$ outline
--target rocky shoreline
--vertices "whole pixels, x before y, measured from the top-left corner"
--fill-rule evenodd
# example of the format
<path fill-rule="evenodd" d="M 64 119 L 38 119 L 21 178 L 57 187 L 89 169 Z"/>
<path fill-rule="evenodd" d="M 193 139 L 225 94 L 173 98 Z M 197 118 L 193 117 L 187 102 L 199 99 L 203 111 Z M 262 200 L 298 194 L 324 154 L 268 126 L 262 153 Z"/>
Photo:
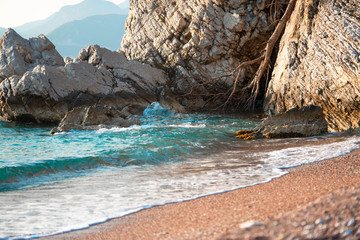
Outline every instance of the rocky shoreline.
<path fill-rule="evenodd" d="M 76 59 L 62 58 L 52 43 L 44 35 L 25 40 L 10 28 L 0 40 L 0 118 L 6 121 L 11 121 L 60 124 L 53 132 L 75 129 L 96 129 L 99 124 L 103 127 L 126 126 L 139 123 L 137 118 L 147 106 L 156 101 L 174 112 L 217 110 L 230 100 L 227 110 L 240 112 L 245 109 L 240 105 L 249 98 L 249 91 L 235 91 L 248 84 L 256 71 L 256 65 L 244 68 L 236 78 L 230 74 L 218 77 L 230 72 L 242 62 L 258 57 L 274 28 L 274 17 L 279 17 L 287 4 L 276 5 L 276 9 L 265 0 L 257 1 L 212 1 L 198 5 L 196 0 L 187 1 L 183 0 L 175 2 L 150 3 L 146 1 L 130 2 L 130 11 L 121 50 L 114 52 L 96 45 L 83 48 Z M 271 118 L 254 130 L 258 133 L 270 137 L 311 136 L 327 131 L 343 131 L 359 127 L 360 111 L 359 99 L 360 37 L 357 30 L 360 26 L 359 15 L 360 3 L 349 0 L 314 1 L 303 0 L 297 2 L 278 47 L 278 53 L 271 58 L 275 63 L 271 74 L 262 80 L 258 102 L 264 101 L 263 109 Z M 323 116 L 317 115 L 315 119 L 308 119 L 309 114 L 301 114 L 312 106 L 321 109 Z M 292 111 L 301 111 L 296 121 L 291 120 Z M 229 92 L 233 87 L 235 95 L 230 99 Z"/>
<path fill-rule="evenodd" d="M 156 101 L 173 112 L 185 112 L 184 108 L 171 96 L 167 87 L 168 78 L 163 71 L 141 63 L 127 60 L 122 51 L 114 52 L 96 45 L 90 46 L 80 51 L 79 57 L 73 60 L 68 58 L 64 62 L 52 43 L 43 35 L 26 41 L 13 30 L 9 29 L 0 40 L 1 50 L 1 58 L 0 75 L 2 80 L 0 84 L 0 115 L 3 120 L 10 121 L 45 123 L 60 123 L 59 127 L 53 130 L 52 133 L 60 131 L 95 129 L 100 127 L 127 126 L 140 123 L 136 115 L 141 115 L 145 108 Z"/>
<path fill-rule="evenodd" d="M 243 68 L 237 77 L 230 73 L 242 63 L 259 58 L 288 2 L 261 0 L 256 1 L 192 0 L 136 1 L 130 0 L 130 11 L 121 49 L 114 52 L 96 45 L 84 47 L 75 59 L 63 58 L 46 36 L 42 35 L 26 40 L 9 28 L 0 39 L 0 120 L 7 121 L 57 124 L 50 134 L 72 130 L 92 130 L 101 128 L 124 127 L 140 123 L 138 116 L 153 102 L 158 102 L 165 108 L 175 113 L 219 109 L 230 100 L 227 110 L 240 112 L 251 94 L 250 90 L 244 91 L 257 72 L 258 63 Z M 147 210 L 84 231 L 59 236 L 59 239 L 119 239 L 119 235 L 126 239 L 257 239 L 300 239 L 304 238 L 345 239 L 359 239 L 359 192 L 359 151 L 349 155 L 320 163 L 311 164 L 303 169 L 299 168 L 286 176 L 268 183 L 241 190 Z M 297 0 L 294 10 L 272 57 L 268 75 L 262 78 L 257 100 L 269 118 L 252 131 L 238 132 L 237 137 L 244 139 L 259 137 L 301 137 L 317 135 L 330 131 L 350 131 L 360 127 L 360 2 L 355 0 Z M 235 96 L 229 100 L 232 90 Z"/>

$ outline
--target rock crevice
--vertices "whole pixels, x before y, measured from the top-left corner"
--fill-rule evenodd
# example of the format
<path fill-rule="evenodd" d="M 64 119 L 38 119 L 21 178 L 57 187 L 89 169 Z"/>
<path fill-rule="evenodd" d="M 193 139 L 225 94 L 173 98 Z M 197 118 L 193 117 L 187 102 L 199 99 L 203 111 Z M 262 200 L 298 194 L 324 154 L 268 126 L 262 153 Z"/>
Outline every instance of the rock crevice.
<path fill-rule="evenodd" d="M 281 14 L 281 7 L 276 11 L 271 12 L 270 1 L 265 0 L 251 1 L 246 0 L 234 1 L 209 0 L 205 1 L 193 0 L 187 1 L 183 0 L 177 1 L 168 0 L 164 1 L 130 1 L 130 11 L 126 26 L 126 33 L 122 42 L 122 49 L 128 58 L 142 61 L 164 69 L 170 69 L 174 72 L 172 90 L 180 94 L 187 93 L 194 85 L 231 72 L 242 62 L 258 57 L 274 28 L 272 17 Z M 226 99 L 226 93 L 223 98 L 213 102 L 207 100 L 212 96 L 209 88 L 201 87 L 191 96 L 182 98 L 182 103 L 190 109 L 207 108 L 223 104 Z M 231 87 L 235 79 L 231 76 L 217 80 L 216 85 L 221 84 L 223 89 Z M 247 82 L 255 72 L 257 68 L 247 67 L 241 76 L 241 82 Z M 205 102 L 212 103 L 206 106 Z M 196 93 L 199 97 L 195 98 Z"/>

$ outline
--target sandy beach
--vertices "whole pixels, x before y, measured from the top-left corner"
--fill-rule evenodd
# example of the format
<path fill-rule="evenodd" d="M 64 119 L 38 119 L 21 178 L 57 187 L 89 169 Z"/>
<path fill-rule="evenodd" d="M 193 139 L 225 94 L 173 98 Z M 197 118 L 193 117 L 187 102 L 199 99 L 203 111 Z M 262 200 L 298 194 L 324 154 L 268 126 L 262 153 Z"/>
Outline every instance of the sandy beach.
<path fill-rule="evenodd" d="M 49 237 L 46 239 L 302 239 L 306 238 L 311 239 L 360 239 L 360 149 L 349 154 L 335 158 L 288 169 L 289 174 L 266 183 L 254 186 L 183 202 L 154 207 L 143 211 L 93 226 L 87 229 L 71 232 Z"/>

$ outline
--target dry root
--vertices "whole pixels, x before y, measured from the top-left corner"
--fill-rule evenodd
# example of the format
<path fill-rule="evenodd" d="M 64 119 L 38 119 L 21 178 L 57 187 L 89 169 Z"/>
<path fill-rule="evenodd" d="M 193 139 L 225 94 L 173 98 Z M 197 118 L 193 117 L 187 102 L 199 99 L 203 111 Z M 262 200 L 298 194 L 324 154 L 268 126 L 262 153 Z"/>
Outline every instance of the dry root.
<path fill-rule="evenodd" d="M 273 33 L 267 42 L 263 54 L 255 59 L 243 62 L 235 69 L 230 73 L 213 78 L 205 82 L 198 84 L 194 85 L 186 95 L 192 95 L 195 88 L 211 84 L 215 82 L 220 79 L 232 76 L 235 78 L 231 92 L 227 91 L 210 95 L 206 95 L 206 97 L 210 97 L 208 101 L 209 101 L 220 96 L 228 96 L 222 107 L 226 107 L 234 96 L 237 91 L 242 70 L 248 66 L 261 62 L 259 67 L 249 84 L 241 89 L 243 93 L 244 92 L 250 89 L 250 96 L 247 100 L 243 101 L 246 102 L 245 107 L 248 110 L 255 108 L 255 103 L 260 91 L 260 82 L 262 77 L 268 68 L 272 52 L 276 43 L 280 37 L 294 9 L 297 0 L 289 0 L 289 2 L 283 16 L 282 16 L 277 25 Z M 278 4 L 283 4 L 283 2 L 279 3 L 276 0 L 271 3 L 272 8 L 276 9 Z"/>
<path fill-rule="evenodd" d="M 280 20 L 275 30 L 269 39 L 266 46 L 265 51 L 264 59 L 262 61 L 254 77 L 248 86 L 243 89 L 244 90 L 251 88 L 251 95 L 246 106 L 249 110 L 250 108 L 254 109 L 256 99 L 258 96 L 260 88 L 260 81 L 265 72 L 268 67 L 273 49 L 281 34 L 285 28 L 286 24 L 290 17 L 295 7 L 296 1 L 298 0 L 290 0 L 290 1 L 288 5 L 284 14 Z"/>

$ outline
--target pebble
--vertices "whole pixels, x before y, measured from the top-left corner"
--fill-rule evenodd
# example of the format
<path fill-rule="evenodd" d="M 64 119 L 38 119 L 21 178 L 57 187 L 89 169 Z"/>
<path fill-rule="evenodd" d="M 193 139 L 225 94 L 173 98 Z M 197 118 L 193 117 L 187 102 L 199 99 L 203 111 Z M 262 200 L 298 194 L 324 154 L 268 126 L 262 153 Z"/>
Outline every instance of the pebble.
<path fill-rule="evenodd" d="M 323 224 L 325 221 L 322 219 L 317 219 L 315 222 L 315 224 L 319 225 L 317 224 Z"/>
<path fill-rule="evenodd" d="M 346 237 L 347 236 L 348 236 L 352 235 L 352 231 L 351 230 L 347 230 L 345 229 L 343 233 L 341 234 Z"/>
<path fill-rule="evenodd" d="M 347 227 L 354 226 L 355 224 L 355 219 L 352 218 L 348 220 L 346 224 Z"/>
<path fill-rule="evenodd" d="M 249 229 L 253 227 L 260 226 L 262 225 L 262 223 L 258 221 L 256 221 L 250 220 L 252 221 L 248 221 L 241 224 L 238 226 L 242 229 Z"/>
<path fill-rule="evenodd" d="M 307 225 L 304 227 L 304 230 L 308 231 L 314 229 L 315 226 L 311 224 Z"/>
<path fill-rule="evenodd" d="M 294 228 L 295 226 L 296 228 L 301 226 L 302 225 L 297 222 L 294 222 L 293 224 Z"/>
<path fill-rule="evenodd" d="M 241 239 L 245 240 L 264 239 L 285 239 L 289 240 L 308 239 L 331 239 L 330 236 L 337 236 L 333 239 L 360 240 L 360 202 L 349 197 L 350 194 L 356 194 L 360 196 L 360 186 L 353 190 L 340 190 L 330 196 L 324 196 L 321 200 L 322 202 L 317 204 L 317 208 L 309 208 L 310 204 L 298 210 L 295 217 L 294 213 L 283 214 L 262 223 L 251 221 L 241 224 L 242 228 L 245 228 L 232 238 L 220 238 L 223 240 L 237 240 Z M 258 228 L 251 228 L 260 224 L 262 226 Z"/>

